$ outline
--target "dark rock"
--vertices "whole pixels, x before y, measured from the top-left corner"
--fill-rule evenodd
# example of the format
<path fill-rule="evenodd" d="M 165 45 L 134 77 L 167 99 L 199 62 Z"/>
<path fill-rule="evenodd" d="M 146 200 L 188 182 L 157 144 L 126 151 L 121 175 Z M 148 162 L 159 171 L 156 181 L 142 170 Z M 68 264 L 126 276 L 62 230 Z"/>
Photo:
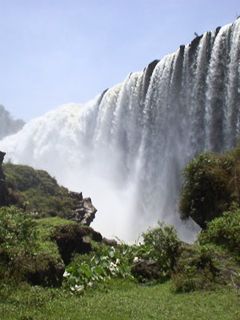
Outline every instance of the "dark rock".
<path fill-rule="evenodd" d="M 192 41 L 190 44 L 189 57 L 191 63 L 193 62 L 195 54 L 196 54 L 198 47 L 199 44 L 201 39 L 204 36 L 202 35 L 198 36 L 196 36 Z"/>
<path fill-rule="evenodd" d="M 94 229 L 90 229 L 92 230 L 91 232 L 91 236 L 92 240 L 98 242 L 102 242 L 103 238 L 101 234 L 101 233 L 98 232 L 93 230 Z"/>
<path fill-rule="evenodd" d="M 82 192 L 79 193 L 77 192 L 70 191 L 69 193 L 70 197 L 79 201 L 82 201 L 83 199 Z"/>
<path fill-rule="evenodd" d="M 102 240 L 103 243 L 109 246 L 111 246 L 116 247 L 118 244 L 116 240 L 114 239 L 108 239 L 104 237 Z"/>
<path fill-rule="evenodd" d="M 155 60 L 151 62 L 147 67 L 146 72 L 145 70 L 144 81 L 143 89 L 144 93 L 144 97 L 146 95 L 150 82 L 152 74 L 155 68 L 159 61 L 160 60 Z"/>
<path fill-rule="evenodd" d="M 109 89 L 108 88 L 104 90 L 98 100 L 98 104 L 99 106 L 104 96 L 107 92 Z"/>
<path fill-rule="evenodd" d="M 216 37 L 219 32 L 221 28 L 221 26 L 218 26 L 215 30 L 215 35 Z"/>
<path fill-rule="evenodd" d="M 183 53 L 185 49 L 185 45 L 180 45 L 180 51 Z"/>
<path fill-rule="evenodd" d="M 75 224 L 70 224 L 58 227 L 57 227 L 52 237 L 52 239 L 56 241 L 57 245 L 58 245 L 59 251 L 64 262 L 64 263 L 68 264 L 71 260 L 72 256 L 76 253 L 82 254 L 86 254 L 92 251 L 91 239 L 97 242 L 101 242 L 102 238 L 101 234 L 93 230 L 92 228 Z"/>
<path fill-rule="evenodd" d="M 141 259 L 140 261 L 134 264 L 131 270 L 132 275 L 141 282 L 157 280 L 161 278 L 161 273 L 159 265 L 159 263 L 155 261 L 151 260 L 145 260 Z"/>
<path fill-rule="evenodd" d="M 203 36 L 204 35 L 199 35 L 201 36 L 197 36 L 191 41 L 190 46 L 190 48 L 194 50 L 197 49 L 198 46 L 200 41 Z"/>
<path fill-rule="evenodd" d="M 72 220 L 80 223 L 84 225 L 89 226 L 94 219 L 97 211 L 95 207 L 92 205 L 91 198 L 83 198 L 82 193 L 70 192 L 70 196 L 75 200 L 76 204 L 75 208 L 73 209 L 72 214 L 68 218 Z"/>

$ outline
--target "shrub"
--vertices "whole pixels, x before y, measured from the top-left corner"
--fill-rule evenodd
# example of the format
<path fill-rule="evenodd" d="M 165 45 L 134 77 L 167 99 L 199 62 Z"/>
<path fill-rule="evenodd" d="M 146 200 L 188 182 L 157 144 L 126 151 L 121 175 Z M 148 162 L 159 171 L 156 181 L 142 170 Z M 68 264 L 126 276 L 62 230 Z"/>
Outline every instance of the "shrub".
<path fill-rule="evenodd" d="M 159 224 L 159 226 L 150 230 L 143 234 L 143 244 L 139 245 L 135 250 L 135 254 L 137 255 L 136 263 L 133 265 L 132 270 L 133 275 L 141 282 L 156 280 L 162 281 L 170 277 L 172 271 L 176 262 L 176 259 L 178 255 L 178 251 L 180 243 L 175 230 L 172 226 L 168 226 L 163 224 Z"/>
<path fill-rule="evenodd" d="M 206 230 L 200 233 L 199 237 L 199 241 L 201 244 L 214 243 L 217 245 L 220 245 L 232 252 L 236 253 L 239 257 L 240 251 L 240 209 L 230 212 L 225 212 L 222 217 L 217 218 L 210 222 L 209 223 Z"/>
<path fill-rule="evenodd" d="M 4 249 L 11 252 L 24 251 L 29 252 L 35 244 L 36 236 L 35 221 L 28 215 L 19 209 L 15 207 L 2 207 L 0 210 L 0 249 Z"/>
<path fill-rule="evenodd" d="M 182 219 L 190 217 L 203 228 L 206 228 L 207 223 L 216 217 L 221 216 L 223 212 L 229 209 L 234 203 L 240 205 L 240 149 L 238 148 L 230 152 L 223 155 L 219 155 L 210 153 L 201 154 L 187 165 L 183 173 L 184 177 L 184 183 L 180 198 L 180 211 Z"/>
<path fill-rule="evenodd" d="M 188 246 L 184 248 L 178 261 L 174 272 L 172 276 L 174 288 L 175 292 L 188 292 L 197 290 L 208 289 L 213 289 L 216 285 L 219 272 L 215 258 L 215 253 L 213 249 L 209 247 L 205 246 Z"/>
<path fill-rule="evenodd" d="M 15 207 L 2 207 L 0 210 L 0 272 L 1 280 L 6 282 L 10 280 L 14 283 L 18 283 L 20 281 L 27 281 L 33 285 L 54 286 L 59 286 L 62 281 L 64 269 L 64 265 L 60 257 L 54 254 L 39 250 L 40 245 L 39 242 L 40 240 L 36 221 L 28 214 Z"/>
<path fill-rule="evenodd" d="M 159 223 L 159 226 L 150 230 L 143 234 L 144 245 L 148 250 L 147 257 L 157 261 L 160 265 L 162 270 L 172 270 L 174 266 L 180 243 L 179 239 L 178 239 L 176 231 L 173 226 L 166 225 L 162 223 Z"/>

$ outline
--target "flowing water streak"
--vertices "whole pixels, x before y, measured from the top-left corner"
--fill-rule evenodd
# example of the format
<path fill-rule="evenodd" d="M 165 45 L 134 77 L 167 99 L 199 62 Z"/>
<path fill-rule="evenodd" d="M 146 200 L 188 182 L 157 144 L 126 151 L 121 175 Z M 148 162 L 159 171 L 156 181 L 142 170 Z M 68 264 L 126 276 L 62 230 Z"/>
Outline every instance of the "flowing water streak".
<path fill-rule="evenodd" d="M 190 159 L 203 150 L 222 151 L 235 145 L 240 129 L 240 18 L 232 24 L 195 38 L 190 45 L 180 47 L 176 52 L 165 57 L 159 61 L 153 61 L 144 71 L 130 74 L 124 82 L 109 89 L 92 101 L 84 105 L 72 104 L 66 105 L 30 122 L 17 134 L 6 138 L 0 142 L 0 148 L 6 152 L 13 162 L 22 163 L 45 169 L 58 178 L 59 182 L 75 190 L 82 190 L 85 195 L 90 195 L 99 211 L 94 226 L 108 236 L 116 235 L 126 240 L 136 239 L 138 233 L 159 220 L 174 223 L 183 239 L 191 239 L 196 229 L 193 224 L 186 225 L 180 220 L 177 210 L 178 195 L 181 184 L 181 170 Z"/>

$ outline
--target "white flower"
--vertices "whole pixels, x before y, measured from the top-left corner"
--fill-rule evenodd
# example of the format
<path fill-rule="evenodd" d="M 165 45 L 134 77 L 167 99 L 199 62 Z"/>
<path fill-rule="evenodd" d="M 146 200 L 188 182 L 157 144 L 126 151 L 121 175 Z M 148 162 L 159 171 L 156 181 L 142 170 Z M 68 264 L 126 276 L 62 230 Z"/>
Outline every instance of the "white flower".
<path fill-rule="evenodd" d="M 67 277 L 70 276 L 70 273 L 65 270 L 65 273 L 64 271 L 63 277 Z"/>
<path fill-rule="evenodd" d="M 118 257 L 116 260 L 116 265 L 120 264 L 120 259 Z"/>
<path fill-rule="evenodd" d="M 84 290 L 84 285 L 75 285 L 75 291 L 80 292 Z"/>
<path fill-rule="evenodd" d="M 112 273 L 114 273 L 118 270 L 117 265 L 112 262 L 110 262 L 109 269 L 111 272 Z"/>
<path fill-rule="evenodd" d="M 138 263 L 139 262 L 139 258 L 138 257 L 134 257 L 133 261 L 134 263 Z"/>

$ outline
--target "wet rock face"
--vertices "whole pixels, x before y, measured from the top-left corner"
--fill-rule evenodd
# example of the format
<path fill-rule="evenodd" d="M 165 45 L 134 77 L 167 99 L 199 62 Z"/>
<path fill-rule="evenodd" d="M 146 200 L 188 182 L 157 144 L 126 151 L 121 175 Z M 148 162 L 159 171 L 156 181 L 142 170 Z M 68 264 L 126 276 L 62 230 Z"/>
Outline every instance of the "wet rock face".
<path fill-rule="evenodd" d="M 70 192 L 70 196 L 75 200 L 77 204 L 70 217 L 71 220 L 78 222 L 84 225 L 89 226 L 94 219 L 97 211 L 97 209 L 92 205 L 91 198 L 83 198 L 82 193 Z"/>

